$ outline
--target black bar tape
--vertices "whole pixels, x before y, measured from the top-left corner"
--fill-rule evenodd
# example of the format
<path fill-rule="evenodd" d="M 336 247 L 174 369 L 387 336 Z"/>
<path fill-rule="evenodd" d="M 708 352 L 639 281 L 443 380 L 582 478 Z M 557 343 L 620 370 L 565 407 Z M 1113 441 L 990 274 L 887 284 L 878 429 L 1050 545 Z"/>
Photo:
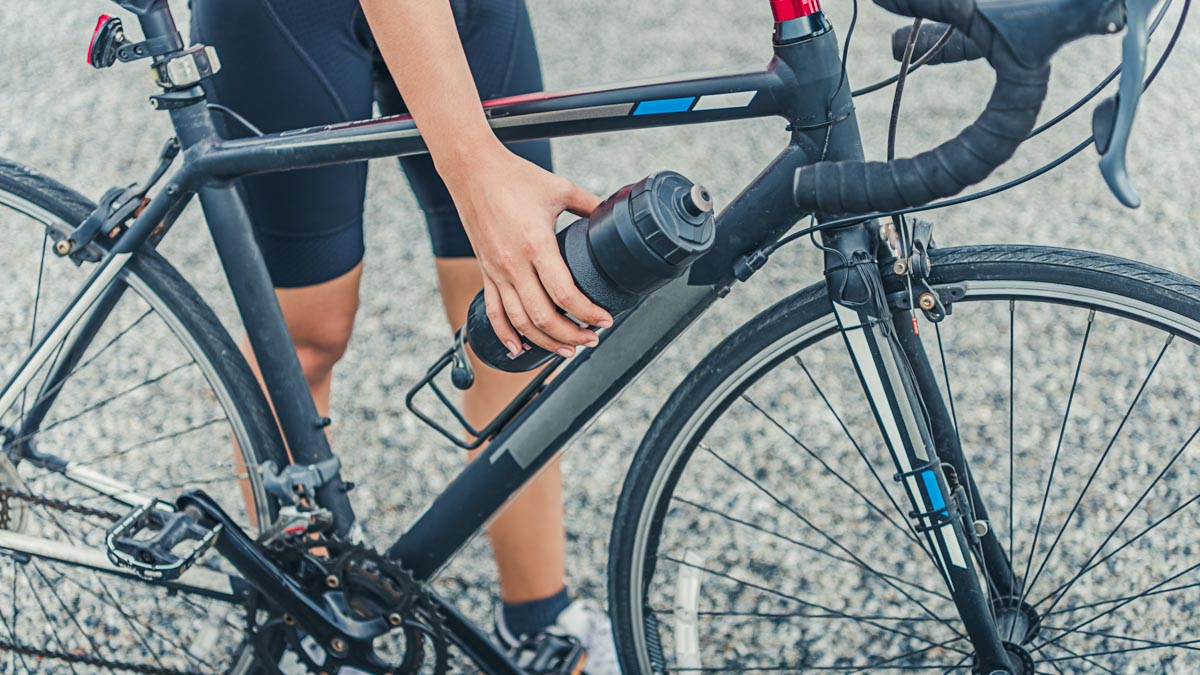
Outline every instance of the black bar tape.
<path fill-rule="evenodd" d="M 986 108 L 977 121 L 953 139 L 916 157 L 888 162 L 822 162 L 797 169 L 794 186 L 796 203 L 803 211 L 830 216 L 891 211 L 918 206 L 956 194 L 987 177 L 1012 156 L 1034 127 L 1046 93 L 1050 70 L 1048 64 L 1035 68 L 1023 67 L 991 25 L 977 10 L 975 0 L 875 0 L 876 4 L 896 13 L 950 24 L 978 46 L 996 72 L 996 84 Z"/>
<path fill-rule="evenodd" d="M 948 64 L 975 60 L 984 58 L 984 52 L 962 32 L 955 31 L 950 37 L 944 47 L 925 62 L 930 65 Z M 949 28 L 948 25 L 934 22 L 923 24 L 918 34 L 914 49 L 914 59 L 921 58 L 935 46 Z M 898 62 L 902 61 L 912 27 L 908 26 L 894 31 L 892 39 L 893 58 Z"/>

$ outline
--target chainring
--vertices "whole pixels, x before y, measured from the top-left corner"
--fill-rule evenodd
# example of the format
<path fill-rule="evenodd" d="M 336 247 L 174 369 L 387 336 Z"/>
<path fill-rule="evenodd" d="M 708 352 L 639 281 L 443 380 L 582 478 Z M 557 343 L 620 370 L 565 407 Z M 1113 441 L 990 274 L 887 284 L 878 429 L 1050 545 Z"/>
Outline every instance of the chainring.
<path fill-rule="evenodd" d="M 307 593 L 321 604 L 324 594 L 338 593 L 355 618 L 363 620 L 383 618 L 390 627 L 389 632 L 377 638 L 372 646 L 374 662 L 360 662 L 356 659 L 340 657 L 324 648 L 290 617 L 282 612 L 260 593 L 253 592 L 247 616 L 247 629 L 259 660 L 266 672 L 281 675 L 293 673 L 292 662 L 296 662 L 315 674 L 356 673 L 407 675 L 423 672 L 442 675 L 448 671 L 448 643 L 442 619 L 426 587 L 414 579 L 409 572 L 368 547 L 335 539 L 298 537 L 289 542 L 270 546 L 266 552 L 304 588 Z"/>

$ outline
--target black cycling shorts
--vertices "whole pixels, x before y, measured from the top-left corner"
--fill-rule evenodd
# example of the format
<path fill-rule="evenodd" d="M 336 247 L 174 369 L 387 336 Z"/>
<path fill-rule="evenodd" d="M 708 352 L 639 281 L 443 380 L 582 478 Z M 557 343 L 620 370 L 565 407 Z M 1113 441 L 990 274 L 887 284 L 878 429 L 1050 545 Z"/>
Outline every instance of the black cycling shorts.
<path fill-rule="evenodd" d="M 216 47 L 223 66 L 207 87 L 211 100 L 235 110 L 266 133 L 369 118 L 376 102 L 382 115 L 405 113 L 405 105 L 382 61 L 357 0 L 192 0 L 193 39 Z M 367 175 L 366 162 L 244 177 L 240 185 L 271 276 L 277 287 L 301 287 L 328 281 L 348 272 L 364 258 L 363 205 Z M 524 0 L 450 0 L 477 88 L 484 99 L 535 92 L 543 88 L 540 65 Z M 473 252 L 451 198 L 428 154 L 399 159 L 425 215 L 436 257 L 471 257 Z M 518 154 L 550 171 L 551 157 L 548 141 L 531 141 L 508 146 Z M 247 136 L 250 132 L 215 111 L 221 131 L 229 137 Z"/>

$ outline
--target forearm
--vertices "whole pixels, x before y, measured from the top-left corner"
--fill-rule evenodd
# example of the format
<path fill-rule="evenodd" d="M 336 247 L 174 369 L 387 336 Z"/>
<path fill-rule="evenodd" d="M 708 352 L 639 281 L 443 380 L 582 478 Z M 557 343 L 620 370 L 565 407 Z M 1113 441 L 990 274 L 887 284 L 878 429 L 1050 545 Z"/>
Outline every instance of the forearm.
<path fill-rule="evenodd" d="M 472 156 L 501 146 L 487 123 L 459 36 L 450 3 L 445 0 L 360 0 L 380 50 L 412 116 L 421 131 L 439 172 L 449 183 Z"/>

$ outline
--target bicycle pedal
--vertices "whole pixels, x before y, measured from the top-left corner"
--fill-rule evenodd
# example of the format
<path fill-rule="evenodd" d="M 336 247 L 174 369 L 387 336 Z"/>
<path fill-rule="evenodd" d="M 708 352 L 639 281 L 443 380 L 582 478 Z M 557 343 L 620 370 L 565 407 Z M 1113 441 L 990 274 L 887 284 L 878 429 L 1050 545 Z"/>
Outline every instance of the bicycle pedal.
<path fill-rule="evenodd" d="M 520 644 L 510 655 L 521 670 L 530 675 L 582 675 L 587 658 L 586 650 L 577 639 L 563 635 L 550 635 L 542 634 L 536 639 Z"/>
<path fill-rule="evenodd" d="M 160 580 L 173 580 L 182 575 L 214 544 L 222 529 L 220 524 L 207 528 L 198 523 L 194 517 L 185 511 L 177 511 L 165 503 L 157 499 L 149 503 L 136 507 L 107 531 L 106 540 L 107 556 L 114 565 L 133 570 L 142 578 Z"/>

